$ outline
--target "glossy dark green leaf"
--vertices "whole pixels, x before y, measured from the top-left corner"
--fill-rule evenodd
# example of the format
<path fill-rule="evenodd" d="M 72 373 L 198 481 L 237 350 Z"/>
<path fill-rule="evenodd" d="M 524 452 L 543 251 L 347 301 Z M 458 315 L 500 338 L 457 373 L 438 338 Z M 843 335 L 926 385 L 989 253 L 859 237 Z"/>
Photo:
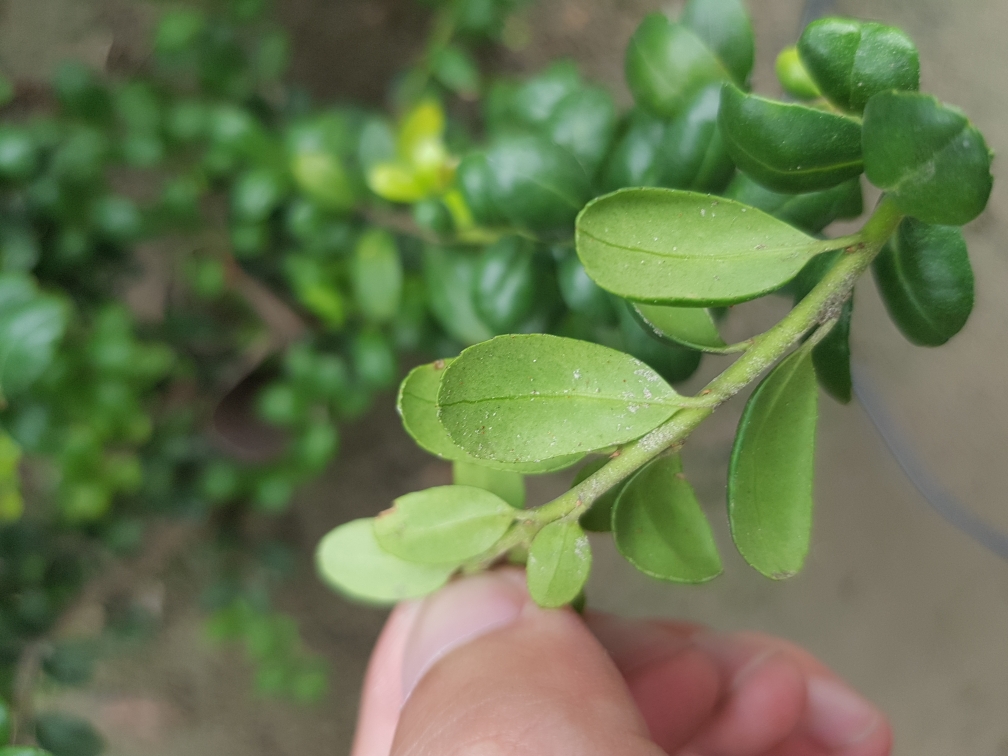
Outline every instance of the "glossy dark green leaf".
<path fill-rule="evenodd" d="M 551 608 L 563 606 L 572 602 L 581 592 L 590 572 L 592 557 L 590 544 L 583 530 L 575 521 L 560 520 L 549 524 L 542 528 L 532 541 L 526 566 L 528 591 L 531 597 L 540 606 Z"/>
<path fill-rule="evenodd" d="M 30 133 L 22 127 L 4 124 L 0 126 L 0 178 L 15 180 L 23 180 L 31 176 L 36 170 L 38 166 L 38 153 L 36 144 Z"/>
<path fill-rule="evenodd" d="M 605 90 L 595 87 L 584 87 L 569 94 L 557 104 L 545 126 L 546 132 L 552 141 L 570 151 L 578 160 L 589 177 L 594 176 L 606 154 L 615 133 L 617 121 L 616 109 L 611 96 Z"/>
<path fill-rule="evenodd" d="M 404 561 L 383 550 L 375 539 L 373 518 L 366 518 L 352 521 L 338 527 L 328 533 L 318 545 L 316 553 L 316 568 L 326 583 L 349 598 L 369 603 L 390 604 L 427 595 L 444 585 L 455 570 L 455 565 L 423 565 Z"/>
<path fill-rule="evenodd" d="M 797 49 L 802 62 L 826 98 L 844 110 L 860 113 L 870 98 L 880 92 L 891 90 L 917 90 L 919 86 L 920 69 L 918 52 L 912 40 L 900 29 L 873 22 L 864 22 L 850 19 L 832 17 L 815 20 L 807 26 L 798 41 Z"/>
<path fill-rule="evenodd" d="M 55 712 L 43 712 L 36 717 L 35 732 L 37 742 L 54 756 L 99 756 L 105 749 L 104 740 L 90 723 L 86 720 L 72 715 Z"/>
<path fill-rule="evenodd" d="M 52 361 L 56 347 L 66 329 L 67 311 L 62 301 L 53 296 L 38 293 L 30 279 L 18 274 L 2 274 L 0 278 L 0 396 L 10 398 L 22 392 L 39 378 Z"/>
<path fill-rule="evenodd" d="M 594 501 L 588 510 L 579 519 L 579 523 L 584 530 L 591 532 L 610 532 L 612 524 L 612 509 L 618 495 L 626 481 L 615 486 Z M 606 458 L 599 458 L 589 462 L 579 469 L 571 484 L 572 488 L 585 480 L 607 464 L 610 460 Z"/>
<path fill-rule="evenodd" d="M 827 190 L 801 194 L 782 194 L 766 188 L 742 173 L 738 173 L 724 192 L 725 196 L 745 204 L 753 206 L 805 231 L 816 234 L 838 219 L 850 219 L 859 217 L 863 212 L 863 198 L 860 180 L 856 178 Z"/>
<path fill-rule="evenodd" d="M 290 169 L 296 183 L 304 193 L 321 206 L 334 211 L 344 211 L 353 206 L 360 191 L 360 180 L 352 171 L 348 161 L 357 148 L 357 140 L 349 119 L 338 113 L 329 113 L 310 120 L 297 123 L 287 130 L 287 148 L 290 155 Z"/>
<path fill-rule="evenodd" d="M 526 496 L 524 476 L 516 472 L 498 469 L 474 462 L 455 461 L 453 465 L 453 485 L 468 486 L 484 489 L 496 495 L 516 509 L 524 508 Z"/>
<path fill-rule="evenodd" d="M 50 752 L 34 746 L 12 745 L 0 747 L 0 756 L 54 756 Z"/>
<path fill-rule="evenodd" d="M 96 650 L 92 642 L 77 640 L 68 640 L 57 644 L 43 660 L 42 667 L 48 676 L 59 684 L 71 686 L 81 686 L 87 683 L 91 678 L 95 660 Z"/>
<path fill-rule="evenodd" d="M 494 194 L 494 178 L 483 152 L 474 152 L 463 158 L 456 171 L 456 182 L 474 219 L 480 224 L 490 226 L 502 224 L 507 220 L 495 203 Z"/>
<path fill-rule="evenodd" d="M 496 469 L 526 474 L 538 474 L 552 472 L 571 466 L 582 458 L 580 454 L 556 458 L 547 462 L 511 464 L 473 458 L 453 442 L 438 418 L 436 400 L 441 377 L 450 360 L 440 360 L 435 362 L 415 368 L 401 384 L 397 400 L 397 408 L 405 429 L 421 448 L 445 460 L 475 464 Z"/>
<path fill-rule="evenodd" d="M 706 308 L 696 307 L 676 307 L 660 305 L 636 304 L 632 306 L 644 324 L 652 329 L 656 335 L 669 339 L 678 344 L 702 351 L 717 353 L 725 351 L 727 345 L 721 337 L 710 313 Z"/>
<path fill-rule="evenodd" d="M 558 265 L 558 284 L 564 303 L 571 311 L 586 316 L 595 322 L 612 323 L 616 317 L 610 295 L 598 286 L 588 275 L 580 261 L 575 254 L 571 253 Z"/>
<path fill-rule="evenodd" d="M 905 219 L 894 235 L 873 262 L 873 273 L 889 315 L 906 337 L 915 344 L 926 346 L 941 346 L 964 327 L 972 310 L 974 299 L 974 278 L 962 232 L 956 227 L 929 225 L 913 219 Z"/>
<path fill-rule="evenodd" d="M 567 150 L 543 138 L 530 136 L 516 136 L 499 139 L 486 153 L 486 160 L 491 178 L 491 198 L 494 205 L 514 224 L 536 230 L 549 230 L 569 226 L 591 195 L 587 176 L 575 157 Z"/>
<path fill-rule="evenodd" d="M 392 508 L 381 513 L 374 521 L 374 533 L 380 547 L 397 557 L 420 564 L 456 564 L 479 555 L 488 549 L 502 537 L 516 517 L 516 510 L 501 498 L 483 489 L 470 486 L 453 485 L 435 487 L 407 494 L 396 499 Z"/>
<path fill-rule="evenodd" d="M 824 253 L 815 257 L 806 264 L 794 279 L 781 289 L 781 293 L 788 293 L 792 295 L 796 304 L 806 297 L 821 280 L 826 273 L 835 263 L 843 253 L 839 250 Z"/>
<path fill-rule="evenodd" d="M 5 701 L 0 700 L 0 742 L 5 743 L 9 742 L 11 737 L 12 721 L 11 713 L 9 708 Z M 2 756 L 2 751 L 0 751 L 0 756 Z"/>
<path fill-rule="evenodd" d="M 628 43 L 625 59 L 625 75 L 636 104 L 658 116 L 670 118 L 679 114 L 699 90 L 714 82 L 731 77 L 728 70 L 699 36 L 685 25 L 673 22 L 660 12 L 646 16 Z"/>
<path fill-rule="evenodd" d="M 511 236 L 502 239 L 486 248 L 480 255 L 477 263 L 473 296 L 476 310 L 481 320 L 497 334 L 512 332 L 529 316 L 535 303 L 536 283 L 536 269 L 532 245 L 522 238 Z"/>
<path fill-rule="evenodd" d="M 746 94 L 730 83 L 723 86 L 719 119 L 719 127 L 729 153 L 738 167 L 758 182 L 775 191 L 794 193 L 818 191 L 828 189 L 858 176 L 863 171 L 861 125 L 857 119 L 799 104 L 778 102 L 756 95 Z"/>
<path fill-rule="evenodd" d="M 523 124 L 534 126 L 545 124 L 562 101 L 569 95 L 583 87 L 575 62 L 567 60 L 562 60 L 553 63 L 541 73 L 530 78 L 515 89 L 510 99 L 510 114 Z"/>
<path fill-rule="evenodd" d="M 775 72 L 784 92 L 798 100 L 813 100 L 819 98 L 822 94 L 818 87 L 801 61 L 796 47 L 792 46 L 781 51 L 775 62 Z"/>
<path fill-rule="evenodd" d="M 442 247 L 427 246 L 424 253 L 424 279 L 426 283 L 431 310 L 445 331 L 464 344 L 471 344 L 486 340 L 494 335 L 492 330 L 483 322 L 476 311 L 473 296 L 477 272 L 478 259 L 473 255 Z"/>
<path fill-rule="evenodd" d="M 716 193 L 724 189 L 735 171 L 735 167 L 724 143 L 718 125 L 718 114 L 720 102 L 720 85 L 714 84 L 701 91 L 681 115 L 676 118 L 666 132 L 661 149 L 660 170 L 660 183 L 666 187 Z"/>
<path fill-rule="evenodd" d="M 602 187 L 608 191 L 626 187 L 657 186 L 661 180 L 661 149 L 669 123 L 638 109 L 630 113 L 602 169 L 600 181 Z"/>
<path fill-rule="evenodd" d="M 394 237 L 387 231 L 375 228 L 362 234 L 355 247 L 350 268 L 354 294 L 358 307 L 366 318 L 373 322 L 385 322 L 392 319 L 398 311 L 402 295 L 403 281 L 402 265 Z"/>
<path fill-rule="evenodd" d="M 675 383 L 687 380 L 696 372 L 702 358 L 702 352 L 676 343 L 663 336 L 659 336 L 651 326 L 645 325 L 633 309 L 633 305 L 624 301 L 618 308 L 619 332 L 622 349 L 654 369 L 668 382 Z"/>
<path fill-rule="evenodd" d="M 235 217 L 247 222 L 264 222 L 284 198 L 286 191 L 283 180 L 274 171 L 260 168 L 247 171 L 236 180 L 231 192 L 231 207 Z"/>
<path fill-rule="evenodd" d="M 501 336 L 467 349 L 445 370 L 438 394 L 439 417 L 453 441 L 475 457 L 505 461 L 533 462 L 578 453 L 582 454 L 633 440 L 658 426 L 682 406 L 682 398 L 655 372 L 629 355 L 595 344 L 548 335 Z"/>
<path fill-rule="evenodd" d="M 838 401 L 845 404 L 850 402 L 852 395 L 850 336 L 853 302 L 852 295 L 842 308 L 837 322 L 830 331 L 812 350 L 812 361 L 819 384 L 829 394 Z"/>
<path fill-rule="evenodd" d="M 982 135 L 958 109 L 942 104 L 930 95 L 894 91 L 877 94 L 865 107 L 863 137 L 866 174 L 871 182 L 886 192 L 901 211 L 927 223 L 949 225 L 963 225 L 978 216 L 986 206 L 991 191 L 993 179 L 990 172 L 991 155 Z"/>
<path fill-rule="evenodd" d="M 578 217 L 576 227 L 577 252 L 590 277 L 603 288 L 619 296 L 635 301 L 693 306 L 727 304 L 748 300 L 773 290 L 792 278 L 811 257 L 830 248 L 830 242 L 816 240 L 759 210 L 730 200 L 679 190 L 644 188 L 622 190 L 593 200 Z"/>
<path fill-rule="evenodd" d="M 780 579 L 792 576 L 801 569 L 809 548 L 813 502 L 814 455 L 818 396 L 815 371 L 808 348 L 801 348 L 784 360 L 759 384 L 747 403 L 740 421 L 730 460 L 727 492 L 729 520 L 733 539 L 739 551 L 749 564 L 768 577 Z"/>
<path fill-rule="evenodd" d="M 640 571 L 655 578 L 683 583 L 701 583 L 716 577 L 722 570 L 721 562 L 709 523 L 698 502 L 692 487 L 683 475 L 681 462 L 678 455 L 660 457 L 635 474 L 624 486 L 617 499 L 612 515 L 613 539 L 621 554 Z"/>
<path fill-rule="evenodd" d="M 714 52 L 739 86 L 746 86 L 754 64 L 755 52 L 755 35 L 748 12 L 740 0 L 688 0 L 679 19 L 680 23 L 689 28 Z"/>
<path fill-rule="evenodd" d="M 467 99 L 476 98 L 480 89 L 480 75 L 478 67 L 470 55 L 458 47 L 449 45 L 444 47 L 436 54 L 432 63 L 434 75 L 440 83 L 450 90 Z"/>

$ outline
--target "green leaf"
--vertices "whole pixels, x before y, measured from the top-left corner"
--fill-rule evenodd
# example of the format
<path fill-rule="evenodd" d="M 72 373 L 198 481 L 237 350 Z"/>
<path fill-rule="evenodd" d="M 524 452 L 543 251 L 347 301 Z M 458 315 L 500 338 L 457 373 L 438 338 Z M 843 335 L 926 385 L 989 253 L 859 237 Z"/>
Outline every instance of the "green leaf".
<path fill-rule="evenodd" d="M 918 51 L 912 41 L 901 29 L 877 23 L 833 17 L 816 20 L 807 26 L 798 41 L 797 48 L 802 62 L 826 98 L 844 110 L 860 113 L 874 94 L 889 90 L 918 90 L 920 71 Z"/>
<path fill-rule="evenodd" d="M 749 564 L 768 577 L 780 579 L 792 576 L 801 569 L 809 548 L 813 502 L 814 455 L 818 393 L 815 373 L 808 348 L 802 348 L 785 359 L 759 384 L 747 403 L 740 421 L 729 464 L 727 495 L 729 519 L 733 539 L 739 551 Z"/>
<path fill-rule="evenodd" d="M 662 143 L 668 126 L 667 122 L 638 109 L 631 112 L 627 117 L 622 130 L 602 169 L 601 184 L 606 190 L 614 190 L 626 187 L 656 186 L 660 183 L 662 167 L 661 160 Z"/>
<path fill-rule="evenodd" d="M 610 532 L 612 525 L 612 509 L 619 494 L 626 481 L 619 483 L 593 502 L 589 509 L 579 519 L 579 523 L 584 530 L 592 532 Z M 577 473 L 571 485 L 572 488 L 585 480 L 607 464 L 610 460 L 606 458 L 600 458 L 591 461 L 584 465 Z"/>
<path fill-rule="evenodd" d="M 591 195 L 589 181 L 579 162 L 569 151 L 543 138 L 531 136 L 510 136 L 499 139 L 485 154 L 490 177 L 490 197 L 494 205 L 515 225 L 544 231 L 569 226 Z"/>
<path fill-rule="evenodd" d="M 836 400 L 844 404 L 849 403 L 852 397 L 851 359 L 850 352 L 850 333 L 853 303 L 853 295 L 844 304 L 837 322 L 830 331 L 812 350 L 812 360 L 819 385 Z"/>
<path fill-rule="evenodd" d="M 771 191 L 742 173 L 738 173 L 726 189 L 725 196 L 764 211 L 804 231 L 815 234 L 820 232 L 835 220 L 857 218 L 863 213 L 863 199 L 860 180 L 856 178 L 827 190 L 801 194 L 785 194 Z"/>
<path fill-rule="evenodd" d="M 691 486 L 683 474 L 679 455 L 660 457 L 635 474 L 624 486 L 616 502 L 612 516 L 614 541 L 621 554 L 640 571 L 659 579 L 688 583 L 699 583 L 712 579 L 721 573 L 722 565 L 710 527 Z"/>
<path fill-rule="evenodd" d="M 739 86 L 746 86 L 753 68 L 755 56 L 755 36 L 750 17 L 743 4 L 738 0 L 688 0 L 680 17 L 680 23 L 695 32 L 717 56 Z"/>
<path fill-rule="evenodd" d="M 104 740 L 87 720 L 71 715 L 54 712 L 45 712 L 37 716 L 35 724 L 35 736 L 40 745 L 55 756 L 98 756 L 105 748 Z"/>
<path fill-rule="evenodd" d="M 505 335 L 466 349 L 445 371 L 438 394 L 439 417 L 453 441 L 475 457 L 514 462 L 534 462 L 572 454 L 582 454 L 630 441 L 657 427 L 682 406 L 683 399 L 653 370 L 626 354 L 596 344 L 548 335 Z"/>
<path fill-rule="evenodd" d="M 476 63 L 468 53 L 457 47 L 449 45 L 441 48 L 435 56 L 433 62 L 433 72 L 438 81 L 448 89 L 467 99 L 475 98 L 479 94 L 480 86 L 480 74 Z"/>
<path fill-rule="evenodd" d="M 819 98 L 822 94 L 801 61 L 796 47 L 792 46 L 781 51 L 775 62 L 775 73 L 785 93 L 799 100 L 813 100 Z"/>
<path fill-rule="evenodd" d="M 676 343 L 655 333 L 654 329 L 642 323 L 640 317 L 629 302 L 622 302 L 618 308 L 619 332 L 621 339 L 621 348 L 655 370 L 669 383 L 675 383 L 689 379 L 696 372 L 702 358 L 702 352 Z"/>
<path fill-rule="evenodd" d="M 20 274 L 2 274 L 0 278 L 0 395 L 10 398 L 24 391 L 42 374 L 52 361 L 56 346 L 62 337 L 66 326 L 67 309 L 62 301 L 53 296 L 38 293 L 32 280 Z"/>
<path fill-rule="evenodd" d="M 403 285 L 403 272 L 399 254 L 394 237 L 385 230 L 375 228 L 366 232 L 358 239 L 351 264 L 351 279 L 358 308 L 367 319 L 373 322 L 385 322 L 393 318 L 399 309 Z"/>
<path fill-rule="evenodd" d="M 729 78 L 730 74 L 702 39 L 688 27 L 671 21 L 661 13 L 654 13 L 645 17 L 628 43 L 625 59 L 625 76 L 636 103 L 657 116 L 672 118 L 682 111 L 699 90 L 714 82 Z"/>
<path fill-rule="evenodd" d="M 972 310 L 974 301 L 974 278 L 962 232 L 954 227 L 929 225 L 913 219 L 904 219 L 896 233 L 873 262 L 873 273 L 883 300 L 891 318 L 908 340 L 921 346 L 938 346 L 945 343 L 963 328 Z"/>
<path fill-rule="evenodd" d="M 492 226 L 505 223 L 506 219 L 495 203 L 494 194 L 494 178 L 484 153 L 474 152 L 463 158 L 456 172 L 456 182 L 474 219 L 480 224 Z"/>
<path fill-rule="evenodd" d="M 0 700 L 0 742 L 5 743 L 9 742 L 11 738 L 12 720 L 11 712 L 9 707 L 5 701 Z M 0 749 L 0 756 L 3 756 L 4 749 Z"/>
<path fill-rule="evenodd" d="M 513 92 L 509 105 L 510 114 L 523 124 L 531 126 L 538 126 L 547 122 L 564 99 L 572 93 L 582 88 L 582 83 L 575 62 L 567 60 L 561 60 L 553 63 L 539 74 L 527 80 Z"/>
<path fill-rule="evenodd" d="M 531 597 L 540 606 L 551 608 L 567 605 L 579 595 L 589 575 L 592 559 L 591 548 L 587 537 L 577 522 L 561 520 L 549 524 L 542 528 L 532 541 L 526 566 L 528 590 Z"/>
<path fill-rule="evenodd" d="M 816 191 L 828 189 L 860 175 L 863 169 L 860 121 L 852 117 L 824 111 L 800 104 L 779 102 L 744 92 L 727 82 L 722 90 L 719 126 L 728 151 L 737 166 L 766 187 L 776 191 L 792 193 Z"/>
<path fill-rule="evenodd" d="M 729 304 L 752 299 L 775 289 L 793 277 L 812 256 L 829 248 L 830 243 L 817 240 L 760 211 L 731 200 L 675 190 L 649 188 L 622 190 L 592 201 L 578 217 L 576 227 L 577 252 L 587 272 L 601 287 L 628 300 L 693 306 Z"/>
<path fill-rule="evenodd" d="M 870 181 L 889 195 L 900 211 L 931 224 L 964 225 L 980 214 L 987 204 L 993 181 L 990 171 L 991 155 L 982 135 L 958 109 L 942 104 L 930 95 L 893 91 L 878 94 L 870 100 L 864 111 L 863 141 L 866 173 Z"/>
<path fill-rule="evenodd" d="M 653 330 L 656 335 L 669 339 L 674 342 L 691 348 L 714 353 L 725 353 L 727 345 L 722 339 L 708 309 L 697 307 L 674 307 L 659 305 L 637 304 L 632 306 L 645 325 Z"/>
<path fill-rule="evenodd" d="M 0 747 L 0 756 L 53 756 L 50 752 L 34 746 L 12 745 Z"/>
<path fill-rule="evenodd" d="M 465 344 L 471 344 L 486 340 L 494 335 L 492 331 L 477 314 L 473 297 L 477 272 L 477 259 L 472 255 L 439 246 L 426 246 L 424 257 L 424 275 L 431 311 L 448 334 Z"/>
<path fill-rule="evenodd" d="M 557 272 L 559 288 L 564 302 L 570 310 L 590 318 L 593 322 L 612 323 L 616 319 L 610 295 L 599 287 L 588 275 L 578 257 L 572 251 L 558 266 Z"/>
<path fill-rule="evenodd" d="M 703 192 L 721 192 L 735 172 L 735 167 L 728 153 L 718 126 L 718 114 L 720 103 L 720 85 L 714 84 L 702 90 L 686 109 L 671 125 L 667 131 L 661 149 L 661 184 L 673 188 L 686 189 Z"/>
<path fill-rule="evenodd" d="M 526 463 L 507 463 L 476 459 L 455 444 L 438 418 L 436 400 L 441 378 L 445 368 L 452 360 L 440 360 L 413 369 L 401 384 L 397 402 L 397 407 L 405 429 L 421 448 L 445 460 L 456 462 L 476 464 L 494 469 L 525 474 L 539 474 L 557 471 L 573 465 L 583 457 L 579 454 L 555 458 L 544 462 Z"/>
<path fill-rule="evenodd" d="M 453 565 L 429 566 L 406 562 L 381 549 L 374 535 L 373 517 L 351 521 L 332 530 L 320 542 L 316 552 L 316 563 L 319 574 L 332 587 L 349 598 L 369 603 L 389 604 L 426 595 L 436 590 L 446 583 L 457 566 Z"/>
<path fill-rule="evenodd" d="M 589 177 L 596 173 L 613 139 L 617 120 L 616 109 L 611 95 L 603 89 L 595 87 L 585 87 L 567 95 L 557 105 L 545 126 L 546 132 L 552 141 L 570 151 L 577 159 Z"/>
<path fill-rule="evenodd" d="M 474 302 L 479 318 L 497 334 L 512 332 L 529 316 L 535 303 L 536 285 L 536 269 L 533 249 L 531 243 L 519 237 L 509 235 L 484 249 L 477 261 L 474 292 Z"/>
<path fill-rule="evenodd" d="M 524 509 L 526 494 L 523 474 L 497 469 L 473 462 L 457 461 L 453 463 L 453 481 L 455 485 L 476 487 L 489 491 L 502 499 L 516 509 Z"/>
<path fill-rule="evenodd" d="M 516 510 L 501 498 L 481 488 L 459 485 L 435 487 L 407 494 L 396 499 L 392 508 L 379 514 L 374 523 L 375 536 L 381 548 L 402 559 L 421 564 L 456 564 L 479 555 L 494 545 L 510 527 L 516 516 Z"/>

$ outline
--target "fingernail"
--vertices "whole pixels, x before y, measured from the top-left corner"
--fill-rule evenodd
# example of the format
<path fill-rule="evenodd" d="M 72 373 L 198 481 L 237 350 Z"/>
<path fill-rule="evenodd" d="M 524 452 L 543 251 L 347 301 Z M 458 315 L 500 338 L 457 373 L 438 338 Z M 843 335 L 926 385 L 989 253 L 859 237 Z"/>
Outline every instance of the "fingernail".
<path fill-rule="evenodd" d="M 757 675 L 770 663 L 774 662 L 781 653 L 776 649 L 770 649 L 756 656 L 735 673 L 731 681 L 730 688 L 733 690 L 738 690 L 744 686 L 748 680 Z"/>
<path fill-rule="evenodd" d="M 810 734 L 823 745 L 831 749 L 843 748 L 862 741 L 875 731 L 882 719 L 880 713 L 872 704 L 844 685 L 836 681 L 818 677 L 809 677 L 807 684 L 808 708 L 806 713 Z"/>
<path fill-rule="evenodd" d="M 404 702 L 425 673 L 441 658 L 452 650 L 493 630 L 514 622 L 520 615 L 527 599 L 522 572 L 511 570 L 503 570 L 467 578 L 451 584 L 424 601 L 419 610 L 412 630 L 407 642 L 402 666 Z"/>

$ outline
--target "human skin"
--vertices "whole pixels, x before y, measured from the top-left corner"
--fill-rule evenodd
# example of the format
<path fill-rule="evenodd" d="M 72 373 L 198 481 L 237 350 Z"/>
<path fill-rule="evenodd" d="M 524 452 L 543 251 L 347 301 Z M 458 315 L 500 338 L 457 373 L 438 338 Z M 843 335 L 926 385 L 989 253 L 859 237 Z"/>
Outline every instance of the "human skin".
<path fill-rule="evenodd" d="M 887 756 L 891 746 L 891 730 L 884 715 L 806 651 L 786 641 L 754 633 L 718 634 L 698 625 L 664 620 L 629 620 L 591 611 L 583 618 L 570 610 L 542 610 L 529 599 L 521 571 L 506 569 L 457 581 L 421 602 L 402 603 L 392 612 L 372 655 L 364 687 L 352 756 L 663 756 Z"/>

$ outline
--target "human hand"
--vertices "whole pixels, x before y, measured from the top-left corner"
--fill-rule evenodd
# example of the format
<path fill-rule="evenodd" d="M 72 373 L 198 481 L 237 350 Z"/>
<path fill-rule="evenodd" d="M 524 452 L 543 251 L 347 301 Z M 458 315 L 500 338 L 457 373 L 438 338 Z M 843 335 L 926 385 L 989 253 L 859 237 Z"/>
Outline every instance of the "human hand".
<path fill-rule="evenodd" d="M 503 756 L 507 755 L 660 756 L 887 756 L 892 734 L 884 715 L 805 651 L 784 640 L 751 633 L 715 634 L 700 626 L 662 620 L 633 621 L 591 611 L 584 620 L 570 610 L 542 610 L 529 600 L 521 571 L 508 569 L 459 580 L 423 602 L 401 604 L 391 615 L 373 653 L 366 678 L 352 756 Z"/>

